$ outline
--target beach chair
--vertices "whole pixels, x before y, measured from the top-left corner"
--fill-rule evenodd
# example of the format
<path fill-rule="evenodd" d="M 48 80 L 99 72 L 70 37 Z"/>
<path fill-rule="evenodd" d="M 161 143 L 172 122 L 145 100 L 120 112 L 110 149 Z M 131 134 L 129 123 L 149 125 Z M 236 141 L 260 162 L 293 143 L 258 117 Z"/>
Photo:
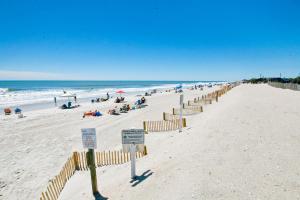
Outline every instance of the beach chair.
<path fill-rule="evenodd" d="M 11 109 L 9 108 L 5 108 L 4 111 L 5 115 L 10 115 L 11 113 Z"/>
<path fill-rule="evenodd" d="M 16 108 L 15 110 L 15 114 L 19 114 L 23 111 L 19 108 Z"/>

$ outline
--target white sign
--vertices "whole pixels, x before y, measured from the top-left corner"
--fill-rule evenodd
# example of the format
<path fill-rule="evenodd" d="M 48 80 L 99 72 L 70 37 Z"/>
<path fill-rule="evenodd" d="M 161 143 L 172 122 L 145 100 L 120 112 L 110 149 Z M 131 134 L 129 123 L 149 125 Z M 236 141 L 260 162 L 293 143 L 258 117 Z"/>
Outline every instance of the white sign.
<path fill-rule="evenodd" d="M 97 147 L 96 132 L 95 128 L 83 128 L 85 129 L 81 129 L 82 135 L 82 137 L 83 147 L 89 149 L 96 149 Z"/>
<path fill-rule="evenodd" d="M 144 144 L 144 131 L 145 133 L 144 129 L 128 129 L 126 130 L 122 130 L 122 144 Z"/>

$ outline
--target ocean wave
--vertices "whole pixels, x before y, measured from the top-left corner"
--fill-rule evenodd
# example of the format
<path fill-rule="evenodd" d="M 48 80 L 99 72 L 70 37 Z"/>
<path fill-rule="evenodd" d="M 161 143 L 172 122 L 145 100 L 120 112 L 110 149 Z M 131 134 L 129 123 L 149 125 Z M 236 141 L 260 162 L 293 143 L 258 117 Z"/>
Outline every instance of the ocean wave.
<path fill-rule="evenodd" d="M 9 88 L 0 88 L 0 95 L 3 94 L 4 94 L 9 91 Z"/>
<path fill-rule="evenodd" d="M 149 91 L 153 89 L 160 89 L 164 88 L 171 87 L 171 85 L 167 85 L 163 86 L 155 86 L 140 88 L 101 88 L 77 89 L 70 88 L 60 89 L 62 88 L 57 89 L 35 90 L 26 90 L 10 91 L 7 89 L 1 88 L 0 103 L 0 107 L 14 106 L 18 106 L 30 104 L 46 103 L 53 102 L 55 96 L 59 99 L 64 99 L 60 97 L 63 93 L 63 90 L 73 94 L 77 95 L 78 99 L 83 99 L 101 97 L 105 97 L 107 92 L 111 95 L 117 95 L 115 92 L 120 89 L 124 91 L 125 95 L 130 94 Z"/>

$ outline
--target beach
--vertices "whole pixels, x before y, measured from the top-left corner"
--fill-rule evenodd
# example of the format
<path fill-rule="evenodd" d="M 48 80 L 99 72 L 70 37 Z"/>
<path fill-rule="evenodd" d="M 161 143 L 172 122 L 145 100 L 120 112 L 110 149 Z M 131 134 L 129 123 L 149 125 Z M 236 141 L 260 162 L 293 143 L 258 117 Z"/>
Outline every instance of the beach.
<path fill-rule="evenodd" d="M 186 116 L 187 126 L 181 133 L 174 131 L 147 134 L 145 140 L 148 150 L 148 155 L 137 160 L 137 175 L 147 174 L 135 185 L 130 182 L 130 162 L 120 165 L 97 168 L 98 182 L 98 187 L 101 194 L 110 199 L 300 199 L 300 162 L 298 158 L 300 153 L 300 138 L 299 134 L 300 126 L 300 92 L 275 88 L 265 84 L 254 85 L 244 84 L 234 88 L 220 98 L 218 103 L 203 106 L 204 112 L 194 115 Z M 45 189 L 49 180 L 58 174 L 66 160 L 75 151 L 83 151 L 80 128 L 96 128 L 97 134 L 98 151 L 107 150 L 118 150 L 122 148 L 121 139 L 121 130 L 131 128 L 143 128 L 143 120 L 161 120 L 163 112 L 171 113 L 172 108 L 179 108 L 179 94 L 173 91 L 154 94 L 147 98 L 147 107 L 116 116 L 106 115 L 107 110 L 115 106 L 112 100 L 100 103 L 85 102 L 78 108 L 71 110 L 61 110 L 57 108 L 49 108 L 41 110 L 35 110 L 24 113 L 25 118 L 19 119 L 14 115 L 8 116 L 0 115 L 0 144 L 2 152 L 0 156 L 0 199 L 38 199 L 40 195 Z M 89 171 L 78 171 L 67 183 L 58 199 L 94 199 L 91 190 Z M 205 87 L 203 91 L 184 89 L 184 101 L 190 100 L 216 90 L 219 86 L 209 88 Z M 100 117 L 90 117 L 82 118 L 84 111 L 99 109 L 104 115 Z M 133 103 L 138 98 L 134 94 L 126 97 L 126 102 Z"/>

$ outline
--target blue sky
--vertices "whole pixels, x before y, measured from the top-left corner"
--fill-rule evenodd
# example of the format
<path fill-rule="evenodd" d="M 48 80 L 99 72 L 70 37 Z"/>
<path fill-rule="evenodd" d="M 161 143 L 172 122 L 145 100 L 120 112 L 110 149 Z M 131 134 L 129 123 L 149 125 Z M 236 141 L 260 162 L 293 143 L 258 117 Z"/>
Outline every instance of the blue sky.
<path fill-rule="evenodd" d="M 162 1 L 154 0 L 150 1 L 142 0 L 132 1 L 128 0 L 66 1 L 29 1 L 0 0 L 0 79 L 49 79 L 138 80 L 233 80 L 260 76 L 277 76 L 281 73 L 288 78 L 300 74 L 300 0 L 259 0 L 195 1 Z"/>

